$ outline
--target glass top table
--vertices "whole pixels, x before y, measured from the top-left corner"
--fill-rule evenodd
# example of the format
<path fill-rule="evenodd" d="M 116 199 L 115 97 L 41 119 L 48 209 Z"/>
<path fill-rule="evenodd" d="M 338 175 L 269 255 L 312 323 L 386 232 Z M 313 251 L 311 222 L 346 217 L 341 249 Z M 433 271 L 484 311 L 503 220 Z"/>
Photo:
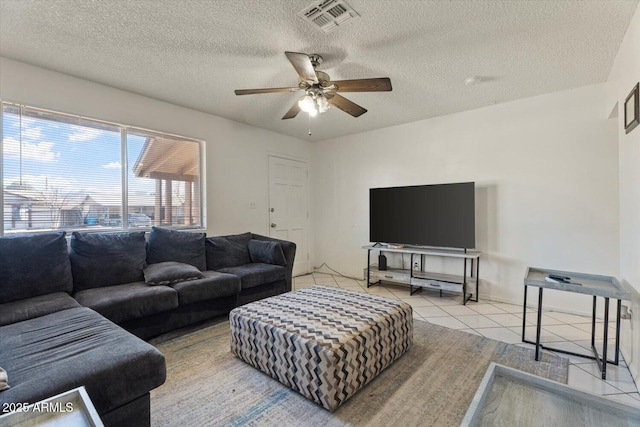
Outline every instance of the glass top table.
<path fill-rule="evenodd" d="M 502 365 L 491 363 L 474 397 L 462 422 L 460 427 L 483 426 L 518 426 L 522 427 L 535 426 L 625 426 L 640 425 L 640 410 L 635 407 L 600 396 L 594 395 L 567 385 Z M 518 410 L 514 411 L 515 406 Z"/>

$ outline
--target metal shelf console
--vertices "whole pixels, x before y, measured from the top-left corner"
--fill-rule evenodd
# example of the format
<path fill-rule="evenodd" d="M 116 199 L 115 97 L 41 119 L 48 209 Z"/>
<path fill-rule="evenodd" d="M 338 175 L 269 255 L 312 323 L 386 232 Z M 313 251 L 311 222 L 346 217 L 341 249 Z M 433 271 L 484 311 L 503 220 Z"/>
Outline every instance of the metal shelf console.
<path fill-rule="evenodd" d="M 424 288 L 433 290 L 444 291 L 462 293 L 462 300 L 463 306 L 468 301 L 478 302 L 479 265 L 481 252 L 462 249 L 447 249 L 416 247 L 407 246 L 401 247 L 390 247 L 376 243 L 371 245 L 366 245 L 362 247 L 367 251 L 367 265 L 365 273 L 368 287 L 373 286 L 381 282 L 386 282 L 409 285 L 410 296 Z M 371 263 L 371 251 L 411 254 L 410 266 L 414 266 L 414 257 L 420 256 L 420 270 L 400 268 L 389 268 L 385 270 L 379 270 L 378 265 Z M 429 272 L 424 270 L 425 260 L 427 256 L 445 257 L 463 259 L 463 275 L 457 275 Z M 475 287 L 475 292 L 468 292 L 469 287 Z"/>

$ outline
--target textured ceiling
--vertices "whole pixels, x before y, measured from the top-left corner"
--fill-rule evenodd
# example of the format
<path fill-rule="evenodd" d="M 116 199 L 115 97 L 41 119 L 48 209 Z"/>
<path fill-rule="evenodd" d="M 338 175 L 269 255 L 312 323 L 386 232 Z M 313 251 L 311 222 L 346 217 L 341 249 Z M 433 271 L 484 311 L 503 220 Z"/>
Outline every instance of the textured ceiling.
<path fill-rule="evenodd" d="M 0 55 L 78 77 L 285 134 L 314 141 L 381 128 L 546 93 L 605 81 L 638 1 L 420 1 L 346 0 L 361 15 L 327 35 L 299 18 L 297 13 L 311 4 L 311 0 L 129 0 L 52 0 L 46 1 L 0 0 Z M 393 92 L 343 94 L 370 111 L 357 119 L 335 108 L 311 120 L 312 136 L 306 135 L 309 122 L 305 113 L 286 121 L 279 120 L 299 96 L 298 92 L 235 96 L 233 89 L 294 86 L 298 77 L 284 54 L 285 50 L 321 54 L 326 61 L 320 68 L 335 80 L 380 77 L 391 77 Z M 475 86 L 465 86 L 464 79 L 475 74 L 485 79 Z"/>

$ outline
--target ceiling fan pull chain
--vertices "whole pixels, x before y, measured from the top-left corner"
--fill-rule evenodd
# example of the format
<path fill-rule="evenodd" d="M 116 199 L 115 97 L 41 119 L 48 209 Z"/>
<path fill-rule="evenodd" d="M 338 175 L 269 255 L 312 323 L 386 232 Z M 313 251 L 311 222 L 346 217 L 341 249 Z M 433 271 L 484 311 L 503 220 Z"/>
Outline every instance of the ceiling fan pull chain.
<path fill-rule="evenodd" d="M 311 128 L 311 116 L 310 114 L 306 115 L 308 116 L 308 135 L 312 135 Z"/>

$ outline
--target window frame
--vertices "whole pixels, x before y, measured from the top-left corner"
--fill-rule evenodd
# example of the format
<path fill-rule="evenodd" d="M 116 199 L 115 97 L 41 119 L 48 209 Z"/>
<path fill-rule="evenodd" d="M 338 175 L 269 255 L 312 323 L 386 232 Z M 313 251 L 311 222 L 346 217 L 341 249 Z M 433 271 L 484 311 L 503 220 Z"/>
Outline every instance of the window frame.
<path fill-rule="evenodd" d="M 68 233 L 75 231 L 91 233 L 111 233 L 137 231 L 149 231 L 154 224 L 148 227 L 137 227 L 131 228 L 128 223 L 129 205 L 129 179 L 128 175 L 129 161 L 127 152 L 128 148 L 128 134 L 146 133 L 171 139 L 177 139 L 195 143 L 198 147 L 198 178 L 194 193 L 199 200 L 198 205 L 199 225 L 162 224 L 159 226 L 175 229 L 194 230 L 201 231 L 207 229 L 206 200 L 206 140 L 139 126 L 127 124 L 70 113 L 5 99 L 0 99 L 0 189 L 0 204 L 3 208 L 0 212 L 0 236 L 11 235 L 18 235 L 64 231 Z M 27 108 L 58 116 L 66 116 L 73 120 L 81 121 L 85 120 L 118 128 L 120 132 L 120 152 L 122 197 L 120 202 L 121 214 L 121 227 L 98 227 L 94 228 L 74 227 L 65 227 L 45 229 L 29 229 L 6 233 L 5 226 L 4 197 L 5 193 L 4 170 L 4 112 L 5 106 L 13 106 L 20 109 L 20 115 Z"/>

